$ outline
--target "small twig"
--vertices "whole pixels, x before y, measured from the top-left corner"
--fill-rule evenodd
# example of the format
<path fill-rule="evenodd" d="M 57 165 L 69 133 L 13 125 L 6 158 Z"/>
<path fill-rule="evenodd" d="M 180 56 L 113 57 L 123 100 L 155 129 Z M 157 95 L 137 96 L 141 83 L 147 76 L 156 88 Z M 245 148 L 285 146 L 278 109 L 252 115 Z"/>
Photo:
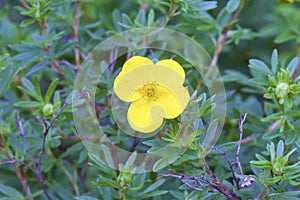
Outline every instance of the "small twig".
<path fill-rule="evenodd" d="M 232 23 L 233 21 L 237 19 L 244 4 L 244 3 L 245 2 L 241 1 L 239 6 L 233 14 L 230 20 L 229 25 L 225 28 L 224 32 L 220 35 L 216 44 L 215 50 L 214 51 L 213 56 L 210 63 L 210 67 L 206 72 L 204 76 L 207 77 L 211 74 L 212 70 L 212 66 L 214 66 L 217 64 L 219 57 L 219 56 L 226 41 L 228 36 L 228 34 L 232 27 L 234 23 Z M 200 82 L 197 87 L 198 91 L 202 86 L 203 84 L 204 83 Z"/>
<path fill-rule="evenodd" d="M 17 161 L 15 160 L 9 160 L 11 161 L 0 162 L 0 165 L 8 165 L 17 163 Z"/>
<path fill-rule="evenodd" d="M 18 169 L 20 169 L 19 173 L 20 177 L 19 178 L 21 179 L 21 183 L 23 186 L 24 190 L 26 194 L 26 195 L 30 195 L 31 193 L 29 185 L 27 184 L 27 180 L 25 175 L 24 173 L 23 166 L 22 166 Z M 30 199 L 33 200 L 33 198 Z"/>
<path fill-rule="evenodd" d="M 212 66 L 216 65 L 219 57 L 219 55 L 226 41 L 228 34 L 228 33 L 231 29 L 233 25 L 233 23 L 228 23 L 230 24 L 226 27 L 224 33 L 220 35 L 214 52 L 213 57 L 211 61 L 210 66 Z M 230 22 L 234 22 L 232 21 L 236 20 L 240 13 L 242 7 L 241 4 L 240 5 L 234 13 L 230 20 Z M 212 72 L 210 71 L 211 70 L 207 71 L 205 75 L 207 76 Z"/>
<path fill-rule="evenodd" d="M 0 150 L 2 150 L 2 151 L 9 161 L 4 162 L 0 162 L 0 165 L 7 165 L 11 164 L 15 172 L 21 181 L 22 186 L 26 194 L 29 195 L 31 194 L 29 185 L 28 184 L 25 176 L 23 172 L 23 168 L 22 167 L 18 167 L 14 164 L 18 163 L 22 163 L 22 165 L 23 165 L 22 161 L 19 161 L 15 159 L 12 159 L 10 155 L 6 149 L 5 150 L 4 146 L 0 146 Z M 0 133 L 0 145 L 4 145 L 3 143 L 3 139 Z M 28 164 L 28 168 L 31 170 L 34 170 L 29 166 Z M 24 163 L 25 167 L 27 164 Z"/>
<path fill-rule="evenodd" d="M 241 144 L 245 143 L 249 143 L 254 141 L 256 138 L 251 136 L 252 137 L 248 137 L 241 140 Z"/>
<path fill-rule="evenodd" d="M 72 22 L 73 36 L 73 40 L 76 42 L 78 42 L 78 32 L 80 20 L 80 1 L 76 1 L 76 8 L 74 21 Z M 81 63 L 82 65 L 80 58 L 80 50 L 78 46 L 75 46 L 74 51 L 76 64 L 79 70 L 80 68 L 81 70 Z"/>
<path fill-rule="evenodd" d="M 204 156 L 203 161 L 203 168 L 210 177 L 212 181 L 206 180 L 203 175 L 200 179 L 196 175 L 196 169 L 194 169 L 193 176 L 189 176 L 170 170 L 173 174 L 164 174 L 163 176 L 175 177 L 181 180 L 184 184 L 193 189 L 199 191 L 204 191 L 197 186 L 206 187 L 210 186 L 216 190 L 211 190 L 208 192 L 219 192 L 226 196 L 228 199 L 235 200 L 240 200 L 241 198 L 235 194 L 233 190 L 227 188 L 219 179 L 216 175 L 210 168 L 207 162 L 206 156 Z M 243 124 L 245 121 L 247 116 L 247 112 L 244 116 L 241 115 L 238 121 L 239 127 L 238 125 L 238 130 L 240 135 L 239 139 L 237 143 L 236 162 L 231 162 L 225 151 L 221 151 L 216 147 L 212 146 L 212 148 L 220 154 L 227 162 L 230 168 L 232 176 L 233 181 L 236 186 L 237 191 L 242 188 L 248 187 L 252 185 L 251 179 L 247 180 L 251 183 L 244 183 L 246 179 L 245 179 L 241 187 L 239 183 L 241 179 L 237 177 L 233 167 L 236 165 L 238 169 L 238 174 L 243 176 L 241 165 L 239 159 L 240 154 L 240 150 L 243 138 Z M 194 186 L 189 182 L 184 181 L 187 180 L 194 181 Z M 252 137 L 251 140 L 252 142 Z"/>
<path fill-rule="evenodd" d="M 222 156 L 223 156 L 225 160 L 226 160 L 229 167 L 230 167 L 231 175 L 232 173 L 232 178 L 235 184 L 237 189 L 240 189 L 239 183 L 240 179 L 235 176 L 235 173 L 233 168 L 236 163 L 232 163 L 225 152 L 225 150 L 221 152 L 217 147 L 213 146 L 212 148 L 216 151 Z"/>
<path fill-rule="evenodd" d="M 113 73 L 116 63 L 119 49 L 119 46 L 115 46 L 115 47 L 110 53 L 110 68 L 109 66 L 110 72 L 110 77 L 112 77 Z"/>
<path fill-rule="evenodd" d="M 24 8 L 29 9 L 30 8 L 24 0 L 19 0 L 20 3 Z"/>
<path fill-rule="evenodd" d="M 263 198 L 265 194 L 265 189 L 263 189 L 256 198 L 252 199 L 255 200 L 259 200 L 263 199 Z"/>
<path fill-rule="evenodd" d="M 134 140 L 132 145 L 129 151 L 125 160 L 127 161 L 131 154 L 131 152 L 133 152 L 140 142 L 141 140 L 141 138 L 135 137 L 134 136 Z"/>
<path fill-rule="evenodd" d="M 59 111 L 55 114 L 53 116 L 50 122 L 44 121 L 40 118 L 36 118 L 41 122 L 42 122 L 45 127 L 45 131 L 43 133 L 43 140 L 41 150 L 39 154 L 37 166 L 29 145 L 26 139 L 23 128 L 22 121 L 19 114 L 19 111 L 17 111 L 17 122 L 19 133 L 23 140 L 25 146 L 29 154 L 32 163 L 34 167 L 32 168 L 31 166 L 24 162 L 16 159 L 13 159 L 6 153 L 8 159 L 10 159 L 9 161 L 4 162 L 0 162 L 0 165 L 4 165 L 13 164 L 17 163 L 28 168 L 29 169 L 35 174 L 38 179 L 40 184 L 42 187 L 43 191 L 46 196 L 48 200 L 52 199 L 48 192 L 43 179 L 41 172 L 41 163 L 45 150 L 46 138 L 48 134 L 50 129 L 53 125 L 55 121 L 61 114 L 66 107 L 71 105 L 73 104 L 80 99 L 86 94 L 88 94 L 87 92 L 83 91 L 78 96 L 78 97 L 69 102 L 65 102 L 64 104 Z M 22 181 L 23 187 L 26 193 L 30 192 L 29 188 L 26 181 L 24 174 L 20 174 L 18 170 L 16 168 L 16 172 Z M 79 191 L 77 187 L 76 193 L 79 194 Z"/>
<path fill-rule="evenodd" d="M 238 121 L 239 126 L 238 128 L 239 134 L 240 132 L 240 137 L 238 141 L 238 145 L 236 155 L 236 160 L 238 167 L 238 173 L 242 175 L 243 173 L 241 165 L 239 159 L 241 146 L 241 142 L 243 137 L 243 123 L 245 122 L 247 115 L 247 113 L 245 113 L 245 114 L 242 118 L 242 114 L 240 117 Z"/>
<path fill-rule="evenodd" d="M 175 54 L 173 54 L 170 59 L 172 60 L 178 55 Z"/>
<path fill-rule="evenodd" d="M 129 51 L 126 56 L 126 61 L 130 58 L 131 58 L 132 55 Z"/>
<path fill-rule="evenodd" d="M 148 47 L 148 50 L 153 58 L 156 58 L 156 54 L 155 53 L 152 49 L 153 48 Z"/>
<path fill-rule="evenodd" d="M 39 154 L 38 163 L 37 169 L 40 170 L 41 165 L 41 161 L 45 151 L 45 148 L 46 138 L 48 134 L 50 129 L 55 121 L 61 114 L 64 110 L 65 108 L 73 104 L 80 99 L 86 94 L 88 94 L 85 90 L 78 95 L 78 97 L 69 102 L 65 102 L 58 112 L 52 116 L 52 118 L 50 122 L 45 122 L 46 126 L 45 131 L 43 133 L 43 139 L 42 146 L 41 150 Z"/>
<path fill-rule="evenodd" d="M 209 167 L 209 164 L 208 166 L 207 162 L 206 155 L 203 160 L 203 165 L 206 169 L 207 174 L 217 183 L 211 184 L 212 188 L 213 187 L 219 191 L 219 192 L 223 194 L 228 198 L 232 200 L 240 200 L 241 198 L 237 196 L 236 195 L 233 191 L 227 188 L 218 178 Z"/>
<path fill-rule="evenodd" d="M 182 182 L 183 183 L 192 189 L 199 191 L 204 191 L 200 188 L 196 186 L 198 186 L 198 184 L 203 187 L 205 187 L 209 186 L 209 181 L 205 180 L 203 176 L 201 178 L 197 178 L 194 174 L 194 176 L 190 176 L 180 173 L 177 172 L 173 170 L 169 169 L 170 172 L 173 172 L 168 174 L 164 174 L 161 176 L 168 177 L 174 177 L 181 180 Z M 183 180 L 190 180 L 195 181 L 195 184 L 193 185 Z"/>
<path fill-rule="evenodd" d="M 158 24 L 158 27 L 161 27 L 171 19 L 174 15 L 177 9 L 178 8 L 173 5 L 175 4 L 174 0 L 170 0 L 170 7 L 168 12 L 165 18 L 161 20 Z"/>
<path fill-rule="evenodd" d="M 0 162 L 0 165 L 5 165 L 18 163 L 19 164 L 25 166 L 29 169 L 34 173 L 35 173 L 35 170 L 30 166 L 26 163 L 20 160 L 16 159 L 11 159 L 10 161 L 2 162 Z"/>

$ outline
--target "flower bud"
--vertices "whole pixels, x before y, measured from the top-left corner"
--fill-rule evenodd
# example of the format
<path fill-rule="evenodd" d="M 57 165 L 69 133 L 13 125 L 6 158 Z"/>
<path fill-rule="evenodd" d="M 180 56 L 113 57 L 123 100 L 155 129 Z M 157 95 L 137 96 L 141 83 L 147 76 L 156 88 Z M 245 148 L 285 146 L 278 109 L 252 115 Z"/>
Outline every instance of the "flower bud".
<path fill-rule="evenodd" d="M 54 109 L 52 104 L 45 104 L 42 109 L 43 114 L 46 116 L 52 115 L 54 113 Z"/>
<path fill-rule="evenodd" d="M 276 88 L 275 92 L 277 97 L 282 99 L 284 98 L 288 95 L 289 91 L 289 85 L 286 83 L 279 83 Z"/>

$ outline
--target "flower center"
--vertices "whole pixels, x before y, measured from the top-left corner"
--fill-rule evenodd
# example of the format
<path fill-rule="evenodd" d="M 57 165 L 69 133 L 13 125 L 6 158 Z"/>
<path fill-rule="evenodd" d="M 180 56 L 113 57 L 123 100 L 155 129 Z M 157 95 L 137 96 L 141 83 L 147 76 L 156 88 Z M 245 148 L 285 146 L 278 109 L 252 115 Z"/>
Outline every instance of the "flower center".
<path fill-rule="evenodd" d="M 154 83 L 147 83 L 142 86 L 142 87 L 138 89 L 138 92 L 142 94 L 143 98 L 147 100 L 151 100 L 153 101 L 157 100 L 159 91 L 158 88 L 158 84 Z"/>

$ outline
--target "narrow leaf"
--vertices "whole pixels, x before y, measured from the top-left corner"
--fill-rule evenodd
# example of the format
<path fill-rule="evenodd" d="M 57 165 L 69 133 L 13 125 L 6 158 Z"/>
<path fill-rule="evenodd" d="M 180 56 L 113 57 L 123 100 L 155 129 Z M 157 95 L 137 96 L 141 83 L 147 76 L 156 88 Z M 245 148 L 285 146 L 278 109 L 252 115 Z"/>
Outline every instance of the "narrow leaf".
<path fill-rule="evenodd" d="M 53 81 L 52 82 L 47 90 L 47 91 L 45 95 L 44 100 L 46 104 L 50 103 L 50 100 L 55 90 L 57 85 L 58 85 L 59 81 L 60 80 L 56 79 Z"/>
<path fill-rule="evenodd" d="M 278 53 L 277 49 L 274 49 L 272 53 L 271 59 L 271 63 L 272 71 L 275 75 L 276 74 L 278 69 Z"/>
<path fill-rule="evenodd" d="M 20 101 L 13 104 L 13 105 L 17 107 L 24 108 L 36 108 L 40 106 L 41 104 L 40 102 L 34 101 Z"/>
<path fill-rule="evenodd" d="M 254 69 L 259 72 L 265 75 L 272 75 L 272 73 L 268 66 L 262 61 L 255 59 L 250 59 L 249 63 L 249 67 Z"/>
<path fill-rule="evenodd" d="M 292 59 L 289 63 L 287 67 L 287 68 L 291 75 L 294 73 L 297 67 L 299 59 L 296 57 Z"/>
<path fill-rule="evenodd" d="M 0 185 L 0 193 L 1 193 L 9 197 L 19 198 L 23 198 L 22 194 L 17 190 L 15 188 L 11 187 L 1 184 Z"/>
<path fill-rule="evenodd" d="M 282 140 L 280 140 L 277 146 L 277 150 L 276 154 L 277 158 L 278 158 L 283 155 L 284 149 L 284 144 Z"/>

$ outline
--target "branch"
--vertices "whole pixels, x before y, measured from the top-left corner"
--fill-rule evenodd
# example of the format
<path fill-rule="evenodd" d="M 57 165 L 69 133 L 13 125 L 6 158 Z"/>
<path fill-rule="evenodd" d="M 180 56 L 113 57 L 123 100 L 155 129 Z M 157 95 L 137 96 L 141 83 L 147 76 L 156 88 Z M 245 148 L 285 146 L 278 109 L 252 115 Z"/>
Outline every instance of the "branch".
<path fill-rule="evenodd" d="M 12 165 L 13 168 L 15 172 L 21 181 L 22 186 L 26 194 L 29 195 L 31 194 L 30 188 L 27 182 L 26 178 L 24 174 L 23 169 L 22 167 L 16 167 L 15 164 L 18 163 L 22 164 L 23 165 L 27 165 L 21 161 L 14 159 L 13 160 L 7 150 L 5 150 L 5 147 L 3 143 L 3 138 L 1 136 L 1 132 L 0 134 L 0 149 L 9 160 L 9 161 L 4 162 L 0 162 L 0 166 L 3 165 Z M 29 166 L 28 164 L 28 168 L 31 170 L 34 170 Z"/>
<path fill-rule="evenodd" d="M 240 136 L 238 143 L 238 146 L 236 154 L 236 160 L 238 167 L 238 172 L 239 174 L 243 174 L 241 165 L 239 160 L 240 152 L 241 145 L 243 136 L 243 123 L 245 122 L 247 115 L 247 113 L 245 113 L 244 117 L 243 115 L 243 118 L 241 114 L 240 117 L 238 121 L 239 126 L 238 129 Z"/>
<path fill-rule="evenodd" d="M 110 68 L 109 66 L 110 73 L 110 77 L 112 77 L 114 69 L 117 59 L 119 48 L 118 44 L 117 46 L 115 46 L 113 50 L 110 52 Z"/>
<path fill-rule="evenodd" d="M 233 168 L 236 163 L 232 163 L 228 157 L 225 151 L 225 148 L 224 151 L 220 151 L 217 147 L 214 146 L 211 148 L 218 152 L 221 156 L 223 156 L 226 161 L 227 161 L 229 168 L 230 166 L 231 175 L 232 173 L 232 178 L 235 184 L 237 189 L 240 189 L 239 183 L 240 179 L 235 176 L 235 173 Z"/>
<path fill-rule="evenodd" d="M 37 169 L 40 170 L 42 158 L 44 154 L 45 150 L 46 138 L 48 134 L 50 129 L 55 121 L 61 114 L 64 110 L 65 108 L 73 104 L 83 97 L 85 94 L 89 94 L 85 91 L 82 91 L 78 96 L 78 97 L 69 102 L 65 102 L 64 104 L 57 113 L 53 115 L 51 120 L 50 122 L 46 122 L 44 123 L 45 127 L 45 131 L 43 133 L 43 139 L 42 146 L 41 150 L 39 154 L 38 163 Z"/>
<path fill-rule="evenodd" d="M 78 42 L 78 32 L 80 20 L 80 1 L 76 1 L 76 7 L 75 16 L 74 20 L 72 24 L 73 34 L 73 40 L 76 42 Z M 80 51 L 78 46 L 75 46 L 74 51 L 76 64 L 78 69 L 81 69 L 81 65 L 82 65 L 80 58 Z"/>
<path fill-rule="evenodd" d="M 240 200 L 241 198 L 237 196 L 236 195 L 233 191 L 227 188 L 218 178 L 209 167 L 209 166 L 207 163 L 206 155 L 203 160 L 203 165 L 206 169 L 207 174 L 213 179 L 216 183 L 211 186 L 213 187 L 221 193 L 225 195 L 228 199 L 235 200 Z"/>
<path fill-rule="evenodd" d="M 219 36 L 213 56 L 212 60 L 211 61 L 210 66 L 212 66 L 216 65 L 219 57 L 219 55 L 226 41 L 228 34 L 228 33 L 231 29 L 233 25 L 233 23 L 232 22 L 236 20 L 240 13 L 242 7 L 242 3 L 240 3 L 239 7 L 237 9 L 234 13 L 229 22 L 229 25 L 226 27 L 224 33 Z M 209 71 L 207 71 L 205 75 L 207 76 L 211 73 L 210 69 Z"/>
<path fill-rule="evenodd" d="M 19 164 L 25 166 L 29 169 L 34 173 L 35 173 L 35 172 L 34 168 L 31 167 L 26 163 L 20 160 L 16 159 L 14 159 L 4 162 L 0 162 L 0 165 L 6 165 L 18 163 Z"/>
<path fill-rule="evenodd" d="M 244 4 L 244 1 L 241 1 L 239 6 L 235 12 L 233 14 L 228 24 L 229 24 L 225 29 L 223 33 L 219 37 L 214 51 L 212 59 L 210 63 L 210 67 L 206 72 L 204 76 L 207 77 L 211 74 L 212 70 L 212 68 L 211 67 L 216 65 L 218 61 L 219 57 L 219 56 L 226 41 L 228 36 L 228 33 L 231 29 L 234 23 L 232 22 L 236 20 L 239 15 L 242 8 Z M 202 87 L 203 83 L 200 82 L 197 87 L 198 90 Z"/>
<path fill-rule="evenodd" d="M 30 8 L 24 0 L 19 0 L 19 2 L 24 8 L 29 9 Z"/>
<path fill-rule="evenodd" d="M 25 136 L 21 118 L 20 117 L 19 111 L 17 111 L 17 117 L 16 121 L 18 126 L 19 133 L 23 140 L 25 146 L 29 154 L 31 161 L 32 162 L 34 167 L 33 168 L 26 163 L 20 160 L 15 159 L 11 159 L 9 155 L 6 156 L 11 160 L 4 162 L 0 162 L 0 165 L 4 165 L 13 164 L 17 163 L 23 165 L 21 166 L 25 166 L 33 172 L 38 179 L 40 184 L 42 187 L 43 191 L 46 196 L 48 200 L 52 199 L 48 192 L 43 179 L 41 171 L 41 163 L 45 150 L 46 138 L 48 134 L 50 129 L 53 125 L 55 121 L 61 114 L 65 108 L 73 104 L 83 97 L 84 95 L 89 93 L 82 91 L 76 98 L 69 102 L 65 102 L 64 104 L 57 113 L 53 115 L 51 120 L 50 122 L 44 121 L 40 118 L 36 117 L 45 127 L 45 129 L 43 133 L 43 140 L 41 150 L 39 154 L 37 166 L 33 156 L 32 152 L 28 143 Z M 24 190 L 27 192 L 30 192 L 29 188 L 26 181 L 24 174 L 20 173 L 19 174 L 17 169 L 16 171 L 22 182 Z M 78 193 L 78 190 L 75 191 Z"/>
<path fill-rule="evenodd" d="M 191 189 L 203 192 L 203 189 L 199 188 L 198 185 L 205 187 L 210 186 L 209 181 L 208 181 L 202 176 L 201 178 L 197 178 L 194 170 L 194 176 L 189 176 L 175 171 L 170 169 L 169 168 L 169 172 L 172 172 L 168 174 L 164 174 L 161 176 L 168 177 L 174 177 L 181 180 L 183 184 L 184 184 L 191 188 Z M 183 180 L 191 180 L 195 182 L 193 185 Z M 214 192 L 212 189 L 210 192 Z"/>
<path fill-rule="evenodd" d="M 219 179 L 210 168 L 207 162 L 206 156 L 204 156 L 203 161 L 203 167 L 208 175 L 213 181 L 206 180 L 202 174 L 202 178 L 197 178 L 195 168 L 193 176 L 189 176 L 170 170 L 173 174 L 165 174 L 162 176 L 173 177 L 178 178 L 183 183 L 192 189 L 199 191 L 203 191 L 203 189 L 199 188 L 198 185 L 201 185 L 202 187 L 206 187 L 210 186 L 216 190 L 211 190 L 208 192 L 219 192 L 226 196 L 228 199 L 235 200 L 240 200 L 241 198 L 235 194 L 233 190 L 227 188 Z M 245 188 L 249 187 L 253 184 L 254 180 L 253 178 L 245 178 L 243 182 L 240 187 L 239 181 L 240 183 L 240 178 L 237 177 L 233 167 L 237 165 L 239 175 L 243 175 L 242 169 L 239 158 L 240 154 L 241 144 L 244 142 L 252 141 L 256 138 L 247 138 L 246 137 L 247 141 L 243 141 L 243 125 L 247 116 L 246 112 L 244 116 L 240 115 L 238 122 L 238 129 L 240 137 L 237 143 L 236 160 L 235 162 L 231 162 L 226 154 L 225 150 L 221 152 L 217 147 L 213 146 L 211 147 L 220 154 L 226 160 L 231 171 L 233 181 L 236 186 L 236 190 L 240 190 L 241 188 Z M 185 180 L 195 181 L 193 185 L 188 182 L 184 181 Z"/>

